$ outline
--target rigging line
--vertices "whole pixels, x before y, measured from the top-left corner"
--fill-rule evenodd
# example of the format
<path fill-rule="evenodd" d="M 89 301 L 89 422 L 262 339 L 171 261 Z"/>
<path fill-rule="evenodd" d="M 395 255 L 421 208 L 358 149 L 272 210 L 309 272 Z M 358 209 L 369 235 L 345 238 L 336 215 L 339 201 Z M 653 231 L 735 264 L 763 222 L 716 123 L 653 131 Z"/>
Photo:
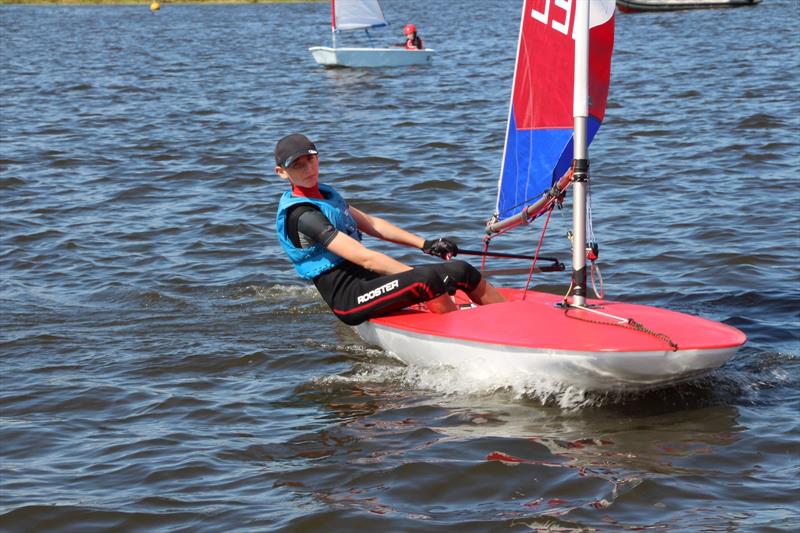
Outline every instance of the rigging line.
<path fill-rule="evenodd" d="M 607 313 L 588 307 L 581 305 L 573 304 L 569 304 L 568 308 L 578 309 L 594 313 L 605 317 L 611 319 L 618 321 L 620 325 L 623 324 L 627 324 L 631 319 L 621 317 Z"/>
<path fill-rule="evenodd" d="M 572 292 L 574 285 L 574 279 L 571 278 L 571 281 L 569 286 L 562 300 L 562 304 L 565 308 L 569 308 L 570 304 L 571 305 L 568 301 L 568 299 Z"/>
<path fill-rule="evenodd" d="M 678 351 L 679 347 L 670 337 L 665 334 L 656 332 L 648 328 L 639 322 L 631 318 L 623 318 L 581 305 L 567 304 L 565 307 L 565 316 L 572 319 L 581 320 L 589 323 L 627 328 L 647 334 L 666 342 L 672 349 L 672 351 Z M 616 320 L 616 322 L 606 322 L 598 320 L 593 320 L 569 315 L 570 309 L 577 309 L 601 315 L 610 319 Z"/>
<path fill-rule="evenodd" d="M 599 299 L 603 299 L 605 295 L 604 292 L 604 285 L 602 276 L 597 260 L 597 253 L 591 260 L 590 275 L 590 280 L 594 294 Z M 597 240 L 593 228 L 592 204 L 591 199 L 591 179 L 587 184 L 586 193 L 587 191 L 586 210 L 587 212 L 586 225 L 588 241 L 593 247 L 597 246 Z M 598 293 L 595 277 L 597 277 L 599 282 L 600 290 Z"/>
<path fill-rule="evenodd" d="M 605 294 L 604 291 L 604 284 L 601 272 L 600 271 L 599 265 L 597 265 L 595 261 L 591 261 L 591 267 L 590 271 L 591 275 L 590 279 L 592 284 L 592 288 L 596 298 L 600 299 L 604 299 Z M 599 281 L 600 291 L 598 292 L 596 285 L 595 278 L 595 272 Z"/>
<path fill-rule="evenodd" d="M 545 220 L 542 231 L 539 241 L 532 263 L 529 273 L 527 282 L 523 293 L 522 300 L 525 300 L 532 278 L 541 247 L 543 242 L 550 218 L 553 210 L 553 206 L 551 206 L 548 211 L 547 217 Z"/>

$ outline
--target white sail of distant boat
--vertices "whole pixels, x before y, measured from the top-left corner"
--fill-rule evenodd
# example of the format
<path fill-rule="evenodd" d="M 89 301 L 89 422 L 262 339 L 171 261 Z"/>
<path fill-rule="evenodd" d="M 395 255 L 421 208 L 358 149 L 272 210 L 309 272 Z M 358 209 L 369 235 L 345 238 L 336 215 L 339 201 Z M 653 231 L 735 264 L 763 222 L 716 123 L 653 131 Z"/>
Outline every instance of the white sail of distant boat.
<path fill-rule="evenodd" d="M 339 0 L 332 2 L 332 28 L 334 32 L 337 30 L 341 31 L 380 27 L 388 25 L 384 16 L 378 0 Z"/>
<path fill-rule="evenodd" d="M 571 282 L 566 294 L 559 295 L 518 288 L 498 288 L 509 301 L 481 306 L 464 305 L 457 311 L 438 315 L 423 308 L 411 308 L 372 319 L 355 328 L 368 343 L 379 346 L 411 366 L 447 365 L 471 372 L 502 371 L 514 376 L 550 381 L 587 390 L 639 389 L 656 387 L 702 376 L 725 363 L 747 339 L 737 328 L 709 320 L 653 307 L 589 298 L 587 282 L 588 261 L 594 266 L 598 248 L 587 241 L 589 168 L 588 147 L 604 117 L 609 86 L 614 35 L 614 0 L 564 2 L 559 0 L 524 0 L 523 5 L 507 130 L 494 216 L 488 225 L 484 250 L 473 255 L 493 256 L 488 250 L 490 239 L 549 216 L 564 201 L 568 185 L 573 188 L 572 269 Z M 458 303 L 469 303 L 467 296 L 456 293 Z M 534 273 L 539 251 L 537 247 L 530 270 Z"/>
<path fill-rule="evenodd" d="M 401 47 L 345 47 L 337 46 L 336 37 L 337 33 L 364 30 L 369 38 L 369 29 L 384 27 L 388 25 L 378 0 L 331 0 L 331 29 L 332 47 L 316 46 L 309 49 L 318 64 L 331 67 L 388 67 L 430 64 L 435 51 L 427 48 L 422 50 L 407 50 Z"/>

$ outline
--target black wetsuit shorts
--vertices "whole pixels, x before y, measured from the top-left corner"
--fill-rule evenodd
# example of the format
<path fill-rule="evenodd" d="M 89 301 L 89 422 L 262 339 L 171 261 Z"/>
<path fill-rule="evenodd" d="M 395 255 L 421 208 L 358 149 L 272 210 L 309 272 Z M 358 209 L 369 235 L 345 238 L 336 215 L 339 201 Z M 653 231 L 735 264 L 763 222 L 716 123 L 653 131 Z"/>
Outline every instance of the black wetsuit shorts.
<path fill-rule="evenodd" d="M 419 303 L 427 301 L 446 293 L 454 293 L 457 289 L 469 293 L 477 287 L 482 277 L 479 271 L 467 262 L 456 260 L 451 261 L 417 266 L 408 271 L 395 274 L 383 275 L 375 273 L 348 261 L 344 261 L 332 269 L 316 277 L 313 281 L 323 298 L 337 317 L 348 325 L 357 325 L 373 317 L 380 316 Z"/>

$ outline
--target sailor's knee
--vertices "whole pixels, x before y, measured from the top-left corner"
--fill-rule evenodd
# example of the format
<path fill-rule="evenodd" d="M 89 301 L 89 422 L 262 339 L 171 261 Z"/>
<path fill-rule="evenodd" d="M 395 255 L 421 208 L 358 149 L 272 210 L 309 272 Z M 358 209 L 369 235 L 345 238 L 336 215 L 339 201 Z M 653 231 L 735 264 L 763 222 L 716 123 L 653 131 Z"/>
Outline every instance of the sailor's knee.
<path fill-rule="evenodd" d="M 424 286 L 426 293 L 424 296 L 433 297 L 440 295 L 448 291 L 447 281 L 441 274 L 441 273 L 432 268 L 422 268 L 420 274 L 420 280 Z"/>
<path fill-rule="evenodd" d="M 458 288 L 468 293 L 473 291 L 478 285 L 482 279 L 482 275 L 476 268 L 466 261 L 456 260 L 447 263 L 447 264 Z"/>

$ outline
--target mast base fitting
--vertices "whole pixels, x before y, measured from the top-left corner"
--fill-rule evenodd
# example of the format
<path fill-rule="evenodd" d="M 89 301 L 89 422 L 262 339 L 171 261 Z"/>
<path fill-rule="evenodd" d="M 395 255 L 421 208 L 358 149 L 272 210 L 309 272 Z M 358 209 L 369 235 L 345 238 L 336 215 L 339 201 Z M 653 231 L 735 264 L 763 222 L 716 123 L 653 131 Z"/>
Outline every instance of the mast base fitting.
<path fill-rule="evenodd" d="M 561 301 L 554 304 L 554 307 L 557 308 L 566 310 L 574 308 L 578 308 L 572 304 L 565 302 Z M 579 308 L 598 309 L 602 309 L 605 307 L 600 304 L 588 304 L 588 303 L 581 306 Z"/>

